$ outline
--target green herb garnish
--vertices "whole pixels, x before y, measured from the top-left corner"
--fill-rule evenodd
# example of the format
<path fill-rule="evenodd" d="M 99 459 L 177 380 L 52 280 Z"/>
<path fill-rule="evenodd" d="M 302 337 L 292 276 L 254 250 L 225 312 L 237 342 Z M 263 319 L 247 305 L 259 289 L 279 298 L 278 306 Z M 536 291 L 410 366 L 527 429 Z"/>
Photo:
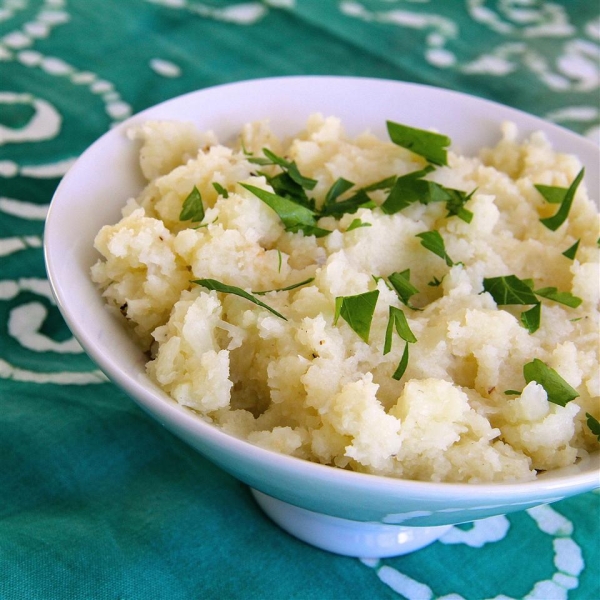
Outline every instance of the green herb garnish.
<path fill-rule="evenodd" d="M 541 221 L 549 230 L 556 231 L 566 220 L 575 196 L 576 191 L 584 176 L 585 169 L 583 167 L 565 193 L 557 213 L 552 217 L 540 219 Z"/>
<path fill-rule="evenodd" d="M 359 189 L 353 196 L 345 200 L 324 205 L 320 214 L 322 216 L 334 216 L 335 218 L 339 218 L 345 214 L 353 214 L 360 208 L 373 208 L 376 206 L 363 189 Z"/>
<path fill-rule="evenodd" d="M 214 188 L 217 192 L 219 194 L 224 198 L 226 199 L 230 196 L 228 192 L 222 185 L 217 182 L 213 182 L 212 184 Z"/>
<path fill-rule="evenodd" d="M 562 255 L 571 260 L 574 260 L 581 240 L 577 240 L 572 246 L 562 253 Z"/>
<path fill-rule="evenodd" d="M 201 222 L 205 214 L 201 196 L 201 194 L 195 185 L 192 190 L 184 201 L 182 207 L 179 217 L 180 221 L 185 221 L 189 220 L 193 222 Z"/>
<path fill-rule="evenodd" d="M 542 361 L 538 359 L 534 359 L 533 361 L 524 365 L 523 370 L 524 377 L 527 383 L 534 381 L 541 385 L 545 389 L 549 401 L 564 407 L 569 402 L 579 396 L 579 393 L 566 382 L 557 372 Z"/>
<path fill-rule="evenodd" d="M 536 304 L 538 301 L 530 286 L 524 281 L 513 275 L 488 278 L 483 278 L 483 285 L 484 291 L 490 293 L 498 305 L 527 305 Z"/>
<path fill-rule="evenodd" d="M 354 183 L 340 177 L 334 182 L 328 191 L 326 195 L 324 203 L 324 207 L 325 207 L 337 201 L 338 197 L 345 193 L 347 191 L 354 186 Z"/>
<path fill-rule="evenodd" d="M 317 237 L 322 237 L 332 232 L 316 226 L 316 215 L 312 210 L 289 199 L 249 184 L 241 184 L 242 186 L 260 199 L 277 213 L 284 225 L 287 231 L 294 232 L 302 231 L 307 235 L 314 235 Z"/>
<path fill-rule="evenodd" d="M 537 297 L 545 298 L 576 309 L 583 301 L 569 292 L 560 292 L 554 287 L 542 288 L 538 290 L 533 290 L 533 281 L 520 279 L 514 275 L 497 277 L 483 279 L 483 284 L 484 291 L 490 293 L 498 305 L 533 305 L 531 309 L 521 313 L 521 322 L 532 334 L 539 329 L 541 318 L 541 304 Z"/>
<path fill-rule="evenodd" d="M 447 147 L 451 144 L 451 140 L 447 136 L 428 131 L 399 124 L 391 121 L 387 121 L 387 127 L 390 138 L 392 142 L 413 152 L 423 157 L 430 162 L 437 165 L 447 165 Z"/>
<path fill-rule="evenodd" d="M 464 207 L 465 203 L 470 200 L 475 192 L 475 190 L 468 194 L 466 192 L 449 188 L 443 188 L 446 193 L 448 194 L 449 198 L 446 202 L 446 207 L 448 211 L 447 217 L 456 216 L 467 223 L 471 223 L 473 217 L 473 213 Z"/>
<path fill-rule="evenodd" d="M 540 184 L 535 184 L 534 187 L 539 191 L 542 196 L 548 203 L 555 204 L 561 204 L 563 201 L 568 190 L 568 188 L 566 188 L 555 186 L 551 186 Z"/>
<path fill-rule="evenodd" d="M 211 224 L 213 224 L 218 221 L 218 216 L 217 216 L 209 223 L 202 223 L 192 228 L 192 229 L 197 230 L 204 228 L 209 228 L 207 227 Z"/>
<path fill-rule="evenodd" d="M 361 294 L 350 296 L 336 297 L 335 302 L 334 326 L 336 324 L 340 316 L 344 319 L 353 330 L 367 343 L 370 331 L 371 324 L 375 308 L 379 294 L 379 290 L 375 290 Z"/>
<path fill-rule="evenodd" d="M 208 289 L 223 293 L 227 293 L 236 295 L 250 301 L 259 306 L 266 309 L 275 315 L 287 321 L 286 318 L 274 309 L 262 302 L 251 294 L 238 287 L 228 285 L 213 279 L 198 279 L 191 282 L 200 285 Z"/>
<path fill-rule="evenodd" d="M 282 172 L 277 175 L 272 177 L 265 173 L 261 173 L 266 179 L 269 184 L 277 195 L 287 198 L 314 211 L 315 207 L 315 203 L 314 199 L 308 197 L 304 188 L 292 179 L 287 172 Z"/>
<path fill-rule="evenodd" d="M 541 302 L 537 301 L 533 306 L 533 307 L 521 313 L 520 320 L 523 326 L 532 334 L 539 329 L 541 322 Z"/>
<path fill-rule="evenodd" d="M 391 176 L 381 180 L 368 185 L 362 188 L 365 192 L 370 192 L 380 190 L 391 189 L 393 186 L 397 178 L 396 176 Z"/>
<path fill-rule="evenodd" d="M 317 185 L 317 180 L 306 177 L 301 174 L 295 162 L 291 162 L 277 155 L 267 148 L 263 148 L 263 153 L 266 158 L 253 158 L 249 159 L 249 162 L 261 165 L 276 165 L 285 170 L 291 179 L 305 189 L 312 190 Z"/>
<path fill-rule="evenodd" d="M 408 269 L 401 272 L 393 272 L 387 279 L 397 294 L 402 303 L 412 309 L 415 309 L 410 303 L 410 298 L 420 291 L 410 282 L 410 270 Z"/>
<path fill-rule="evenodd" d="M 425 168 L 397 177 L 386 199 L 381 206 L 382 211 L 387 214 L 394 214 L 416 202 L 429 203 L 435 199 L 443 201 L 447 199 L 447 195 L 443 191 L 440 185 L 421 179 L 434 170 L 434 166 L 428 165 Z"/>
<path fill-rule="evenodd" d="M 597 437 L 598 441 L 600 441 L 600 422 L 589 413 L 586 412 L 586 418 L 587 424 L 592 433 Z"/>
<path fill-rule="evenodd" d="M 417 202 L 427 205 L 433 202 L 445 202 L 448 212 L 446 217 L 457 216 L 469 224 L 473 217 L 472 212 L 464 208 L 465 203 L 471 198 L 475 190 L 469 194 L 462 191 L 444 187 L 436 182 L 422 179 L 436 169 L 431 165 L 427 165 L 425 168 L 397 177 L 386 199 L 381 206 L 382 211 L 387 214 L 394 214 Z"/>
<path fill-rule="evenodd" d="M 388 323 L 385 337 L 383 354 L 385 355 L 391 351 L 393 334 L 394 328 L 402 339 L 406 342 L 401 360 L 392 377 L 397 380 L 400 380 L 406 370 L 408 364 L 409 354 L 408 345 L 417 341 L 409 326 L 404 312 L 400 309 L 390 305 Z"/>
<path fill-rule="evenodd" d="M 556 287 L 547 287 L 533 291 L 535 294 L 542 297 L 573 308 L 577 308 L 582 303 L 582 299 L 575 296 L 568 292 L 559 292 Z"/>
<path fill-rule="evenodd" d="M 259 295 L 264 295 L 272 292 L 289 291 L 298 288 L 314 281 L 314 276 L 303 281 L 290 285 L 286 287 L 274 289 L 263 291 L 252 291 L 252 294 Z"/>
<path fill-rule="evenodd" d="M 362 222 L 360 219 L 356 218 L 350 224 L 346 230 L 348 232 L 358 228 L 365 227 L 371 227 L 372 225 L 371 223 L 367 222 Z"/>
<path fill-rule="evenodd" d="M 447 253 L 445 247 L 444 241 L 441 235 L 437 230 L 416 234 L 421 240 L 421 245 L 446 261 L 446 265 L 450 267 L 454 265 L 454 263 Z"/>
<path fill-rule="evenodd" d="M 391 351 L 392 345 L 393 330 L 395 329 L 400 337 L 408 343 L 415 343 L 417 340 L 409 326 L 404 312 L 400 309 L 391 305 L 389 308 L 389 317 L 386 331 L 383 354 L 385 355 Z"/>

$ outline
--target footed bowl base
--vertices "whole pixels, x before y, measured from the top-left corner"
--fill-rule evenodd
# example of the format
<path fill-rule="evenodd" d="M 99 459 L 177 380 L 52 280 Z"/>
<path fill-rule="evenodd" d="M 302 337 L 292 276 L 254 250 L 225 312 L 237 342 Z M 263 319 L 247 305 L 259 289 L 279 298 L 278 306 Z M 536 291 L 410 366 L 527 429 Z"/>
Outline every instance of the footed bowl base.
<path fill-rule="evenodd" d="M 260 507 L 275 523 L 290 534 L 311 545 L 336 554 L 361 558 L 382 558 L 403 555 L 420 549 L 434 542 L 453 526 L 449 525 L 430 527 L 411 527 L 373 522 L 362 522 L 349 520 L 310 511 L 287 503 L 251 489 L 252 494 Z"/>

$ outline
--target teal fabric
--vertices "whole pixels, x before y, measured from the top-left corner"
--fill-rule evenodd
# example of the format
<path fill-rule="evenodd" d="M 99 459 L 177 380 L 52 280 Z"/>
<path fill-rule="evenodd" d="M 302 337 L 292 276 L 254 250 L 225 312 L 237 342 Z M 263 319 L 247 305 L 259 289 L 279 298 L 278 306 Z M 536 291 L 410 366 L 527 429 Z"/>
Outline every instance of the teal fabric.
<path fill-rule="evenodd" d="M 598 142 L 600 115 L 598 56 L 600 11 L 597 3 L 580 0 L 545 3 L 539 0 L 439 2 L 432 0 L 365 0 L 361 1 L 277 0 L 250 2 L 227 0 L 0 0 L 0 599 L 136 599 L 249 598 L 325 600 L 374 598 L 451 599 L 517 598 L 594 600 L 600 598 L 600 496 L 595 491 L 539 509 L 454 528 L 435 544 L 405 557 L 370 561 L 335 556 L 305 545 L 280 530 L 262 514 L 243 485 L 217 469 L 142 413 L 123 393 L 94 374 L 96 368 L 74 343 L 49 294 L 41 247 L 45 213 L 55 187 L 73 159 L 112 125 L 153 104 L 188 91 L 236 80 L 288 74 L 331 74 L 372 76 L 438 85 L 497 100 L 554 121 Z"/>

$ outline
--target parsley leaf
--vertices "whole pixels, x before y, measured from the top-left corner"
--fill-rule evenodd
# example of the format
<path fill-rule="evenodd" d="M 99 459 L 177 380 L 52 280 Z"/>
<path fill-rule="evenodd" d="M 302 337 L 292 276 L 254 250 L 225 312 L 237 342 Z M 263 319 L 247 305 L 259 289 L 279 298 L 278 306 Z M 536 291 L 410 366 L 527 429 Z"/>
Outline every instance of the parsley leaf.
<path fill-rule="evenodd" d="M 533 307 L 523 312 L 522 313 L 520 319 L 523 325 L 531 334 L 538 330 L 540 326 L 541 320 L 541 303 L 537 302 Z"/>
<path fill-rule="evenodd" d="M 341 217 L 344 214 L 353 214 L 360 208 L 373 208 L 375 205 L 363 189 L 359 189 L 356 194 L 345 200 L 324 205 L 321 211 L 321 216 L 333 216 L 337 218 Z"/>
<path fill-rule="evenodd" d="M 397 178 L 396 176 L 391 176 L 381 180 L 368 185 L 363 188 L 364 192 L 369 192 L 379 190 L 391 189 L 393 186 Z"/>
<path fill-rule="evenodd" d="M 201 195 L 196 186 L 194 186 L 192 190 L 184 201 L 182 207 L 179 217 L 181 221 L 191 220 L 193 222 L 201 222 L 205 215 Z"/>
<path fill-rule="evenodd" d="M 537 297 L 538 296 L 563 304 L 572 308 L 576 308 L 582 303 L 581 299 L 568 292 L 560 292 L 554 287 L 542 288 L 538 290 L 533 290 L 533 281 L 520 279 L 514 275 L 503 276 L 483 279 L 483 285 L 484 291 L 489 293 L 498 305 L 534 305 L 529 309 L 521 314 L 521 322 L 532 334 L 539 329 L 541 318 L 541 304 Z"/>
<path fill-rule="evenodd" d="M 374 290 L 359 295 L 336 297 L 335 302 L 335 308 L 334 325 L 336 324 L 340 316 L 344 319 L 353 330 L 367 343 L 370 331 L 371 324 L 376 304 L 379 294 L 379 290 Z"/>
<path fill-rule="evenodd" d="M 567 192 L 569 188 L 565 188 L 556 186 L 551 186 L 540 184 L 535 184 L 534 186 L 548 203 L 556 204 L 560 204 L 562 203 Z"/>
<path fill-rule="evenodd" d="M 298 288 L 314 281 L 314 277 L 312 277 L 297 283 L 293 284 L 286 287 L 268 290 L 262 291 L 253 291 L 252 293 L 255 295 L 265 295 L 270 292 L 289 291 Z"/>
<path fill-rule="evenodd" d="M 403 354 L 399 364 L 392 376 L 392 378 L 399 381 L 405 373 L 408 364 L 409 356 L 409 344 L 407 343 L 404 348 Z"/>
<path fill-rule="evenodd" d="M 393 332 L 395 328 L 399 336 L 406 342 L 401 360 L 392 376 L 395 380 L 400 380 L 404 374 L 408 365 L 409 355 L 408 347 L 410 343 L 416 342 L 417 340 L 409 326 L 404 312 L 400 309 L 390 305 L 388 323 L 385 337 L 383 355 L 391 352 Z"/>
<path fill-rule="evenodd" d="M 562 255 L 571 260 L 574 260 L 581 240 L 579 238 L 572 246 L 562 253 Z"/>
<path fill-rule="evenodd" d="M 360 219 L 356 218 L 350 224 L 346 230 L 346 232 L 352 231 L 352 230 L 363 227 L 371 227 L 372 225 L 371 223 L 367 222 L 362 222 Z"/>
<path fill-rule="evenodd" d="M 538 290 L 534 290 L 534 293 L 539 296 L 549 299 L 572 308 L 577 308 L 582 303 L 582 299 L 575 296 L 568 292 L 559 292 L 556 287 L 547 287 Z"/>
<path fill-rule="evenodd" d="M 264 173 L 259 173 L 266 178 L 268 183 L 273 189 L 276 194 L 283 197 L 288 198 L 293 201 L 312 210 L 315 208 L 315 203 L 314 199 L 309 199 L 304 188 L 296 182 L 286 172 L 282 172 L 272 177 Z"/>
<path fill-rule="evenodd" d="M 444 241 L 440 233 L 436 230 L 416 234 L 421 240 L 421 245 L 446 261 L 446 265 L 450 267 L 454 265 L 454 263 L 447 253 L 445 247 Z"/>
<path fill-rule="evenodd" d="M 397 294 L 402 303 L 414 310 L 414 308 L 410 303 L 410 298 L 419 292 L 419 291 L 414 285 L 410 283 L 410 270 L 408 269 L 404 271 L 392 273 L 387 279 Z"/>
<path fill-rule="evenodd" d="M 395 214 L 414 203 L 419 202 L 426 205 L 433 202 L 445 202 L 448 212 L 446 217 L 457 216 L 469 224 L 473 217 L 473 213 L 463 207 L 472 196 L 475 190 L 468 194 L 463 191 L 445 187 L 435 182 L 422 179 L 436 169 L 431 165 L 427 165 L 425 168 L 397 177 L 386 199 L 381 206 L 382 211 L 387 214 Z"/>
<path fill-rule="evenodd" d="M 527 383 L 534 381 L 541 385 L 545 389 L 549 401 L 564 407 L 569 402 L 579 396 L 579 393 L 566 382 L 557 372 L 542 361 L 538 359 L 534 359 L 533 361 L 524 365 L 523 370 L 524 377 Z"/>
<path fill-rule="evenodd" d="M 576 191 L 584 176 L 585 169 L 582 168 L 565 194 L 558 210 L 552 217 L 540 219 L 541 221 L 549 230 L 556 231 L 566 220 L 575 196 Z"/>
<path fill-rule="evenodd" d="M 293 232 L 302 231 L 307 235 L 314 235 L 317 237 L 322 237 L 332 232 L 316 226 L 316 215 L 312 210 L 289 199 L 249 184 L 241 184 L 242 186 L 260 199 L 277 213 L 284 225 L 287 231 Z"/>
<path fill-rule="evenodd" d="M 467 223 L 471 223 L 474 214 L 463 206 L 474 195 L 475 189 L 469 195 L 466 192 L 449 188 L 443 188 L 449 198 L 446 202 L 446 207 L 448 211 L 447 217 L 456 216 Z"/>
<path fill-rule="evenodd" d="M 198 279 L 191 282 L 200 285 L 210 290 L 214 290 L 218 292 L 233 294 L 248 300 L 261 307 L 266 309 L 275 315 L 287 321 L 286 318 L 274 309 L 262 302 L 251 294 L 238 287 L 228 285 L 213 279 Z"/>
<path fill-rule="evenodd" d="M 428 131 L 399 124 L 391 121 L 387 121 L 387 127 L 390 138 L 392 142 L 413 152 L 423 157 L 431 163 L 439 165 L 447 165 L 447 152 L 446 148 L 450 145 L 451 141 L 447 136 Z"/>
<path fill-rule="evenodd" d="M 286 171 L 290 178 L 302 187 L 311 191 L 316 186 L 317 180 L 305 177 L 301 174 L 295 162 L 291 162 L 277 155 L 267 148 L 263 148 L 263 153 L 266 158 L 253 158 L 249 159 L 249 162 L 262 165 L 277 165 Z"/>
<path fill-rule="evenodd" d="M 340 177 L 334 182 L 328 191 L 325 198 L 324 207 L 337 201 L 337 198 L 354 186 L 354 183 Z"/>
<path fill-rule="evenodd" d="M 499 305 L 524 305 L 537 304 L 538 301 L 530 286 L 525 282 L 514 275 L 489 278 L 483 278 L 483 285 L 484 291 L 490 293 L 495 301 Z"/>
<path fill-rule="evenodd" d="M 600 441 L 600 422 L 596 419 L 589 413 L 586 412 L 587 424 L 592 433 L 597 437 L 598 441 Z"/>
<path fill-rule="evenodd" d="M 228 192 L 222 185 L 217 182 L 213 182 L 212 184 L 214 188 L 217 192 L 219 194 L 224 198 L 226 199 L 230 196 Z"/>
<path fill-rule="evenodd" d="M 426 204 L 432 201 L 441 201 L 446 200 L 448 196 L 439 185 L 432 182 L 421 179 L 434 170 L 433 166 L 429 165 L 422 169 L 408 173 L 402 176 L 396 178 L 394 185 L 391 188 L 388 196 L 381 206 L 382 211 L 387 214 L 393 214 L 398 212 L 416 202 L 422 202 Z"/>
<path fill-rule="evenodd" d="M 399 336 L 408 343 L 415 343 L 417 340 L 409 326 L 404 312 L 400 309 L 391 305 L 389 308 L 389 317 L 386 331 L 383 354 L 385 355 L 391 351 L 392 343 L 392 336 L 394 328 L 395 328 Z"/>

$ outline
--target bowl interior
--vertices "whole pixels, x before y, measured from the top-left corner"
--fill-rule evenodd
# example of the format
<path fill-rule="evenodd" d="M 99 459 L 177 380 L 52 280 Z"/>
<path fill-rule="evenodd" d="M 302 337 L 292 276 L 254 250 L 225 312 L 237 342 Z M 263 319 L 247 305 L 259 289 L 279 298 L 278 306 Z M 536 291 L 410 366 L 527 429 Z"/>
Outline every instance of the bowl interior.
<path fill-rule="evenodd" d="M 168 399 L 144 374 L 145 358 L 122 326 L 106 309 L 105 304 L 89 276 L 90 266 L 98 259 L 92 243 L 101 226 L 118 221 L 125 201 L 141 192 L 144 182 L 139 169 L 136 146 L 125 137 L 126 128 L 150 119 L 192 120 L 200 129 L 213 129 L 222 141 L 227 141 L 248 121 L 268 118 L 277 134 L 292 134 L 302 129 L 310 113 L 339 116 L 350 136 L 367 130 L 386 138 L 385 120 L 389 119 L 417 127 L 434 128 L 450 136 L 455 150 L 469 154 L 499 141 L 499 125 L 507 119 L 516 123 L 524 136 L 542 129 L 558 150 L 577 154 L 586 167 L 586 182 L 592 196 L 598 198 L 598 178 L 599 150 L 594 144 L 568 131 L 513 109 L 455 92 L 399 82 L 354 78 L 326 77 L 288 77 L 236 83 L 191 93 L 144 111 L 104 135 L 83 154 L 61 182 L 52 201 L 45 230 L 45 253 L 48 272 L 56 301 L 71 330 L 94 361 L 149 413 L 222 467 L 249 484 L 265 492 L 307 508 L 363 520 L 383 520 L 391 514 L 419 512 L 414 524 L 439 524 L 465 521 L 553 500 L 598 486 L 598 454 L 585 463 L 550 473 L 534 482 L 514 485 L 461 485 L 403 481 L 337 470 L 269 452 L 225 435 Z M 411 498 L 398 511 L 398 498 Z M 323 489 L 328 489 L 328 500 L 323 499 Z"/>

